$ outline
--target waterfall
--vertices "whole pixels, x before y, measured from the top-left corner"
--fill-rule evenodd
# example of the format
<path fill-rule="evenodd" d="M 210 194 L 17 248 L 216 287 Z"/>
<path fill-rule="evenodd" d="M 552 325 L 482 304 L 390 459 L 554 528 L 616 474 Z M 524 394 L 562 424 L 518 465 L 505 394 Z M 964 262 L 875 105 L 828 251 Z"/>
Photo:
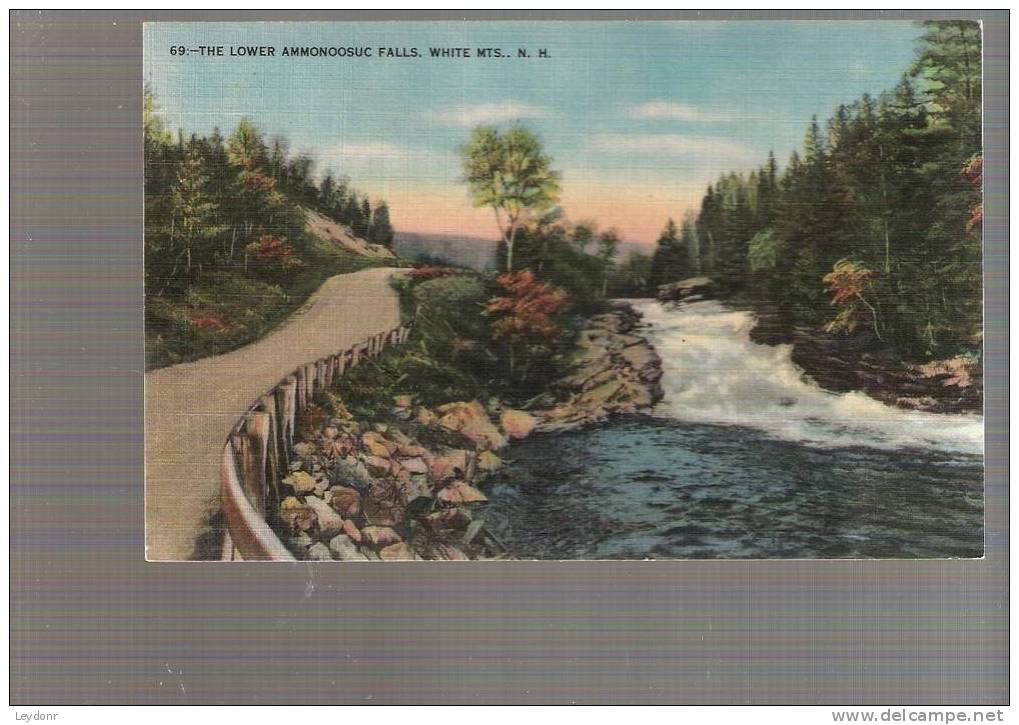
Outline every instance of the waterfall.
<path fill-rule="evenodd" d="M 948 452 L 981 455 L 983 451 L 983 420 L 981 415 L 937 414 L 906 410 L 884 404 L 860 392 L 835 393 L 824 390 L 793 363 L 791 345 L 770 346 L 753 343 L 749 335 L 756 321 L 751 312 L 733 310 L 716 301 L 701 301 L 674 307 L 650 300 L 631 301 L 650 325 L 649 336 L 662 358 L 664 399 L 654 410 L 654 414 L 680 421 L 738 426 L 755 429 L 771 437 L 819 447 L 932 448 Z"/>

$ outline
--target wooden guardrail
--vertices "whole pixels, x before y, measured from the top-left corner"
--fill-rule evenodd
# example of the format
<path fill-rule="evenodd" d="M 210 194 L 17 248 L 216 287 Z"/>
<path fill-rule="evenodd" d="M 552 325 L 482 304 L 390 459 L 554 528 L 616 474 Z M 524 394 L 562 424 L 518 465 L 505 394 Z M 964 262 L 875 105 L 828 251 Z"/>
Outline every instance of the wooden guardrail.
<path fill-rule="evenodd" d="M 405 343 L 410 333 L 410 324 L 404 324 L 388 332 L 380 333 L 348 349 L 301 366 L 255 402 L 237 423 L 223 449 L 221 472 L 222 503 L 227 529 L 223 544 L 222 560 L 259 560 L 294 561 L 293 557 L 268 523 L 266 517 L 269 506 L 279 505 L 279 484 L 287 474 L 292 456 L 297 414 L 310 404 L 316 390 L 330 386 L 332 382 L 366 358 L 377 357 L 387 346 Z"/>

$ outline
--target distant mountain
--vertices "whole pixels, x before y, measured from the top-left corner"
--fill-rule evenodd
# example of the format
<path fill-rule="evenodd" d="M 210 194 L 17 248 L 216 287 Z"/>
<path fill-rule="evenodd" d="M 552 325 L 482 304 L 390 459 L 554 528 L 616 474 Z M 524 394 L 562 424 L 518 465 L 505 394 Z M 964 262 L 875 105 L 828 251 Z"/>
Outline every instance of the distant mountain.
<path fill-rule="evenodd" d="M 472 268 L 477 270 L 494 269 L 497 243 L 493 240 L 463 236 L 402 232 L 396 232 L 393 247 L 399 256 L 411 259 L 429 258 L 446 262 L 454 265 Z"/>
<path fill-rule="evenodd" d="M 413 260 L 430 259 L 479 270 L 495 269 L 497 241 L 482 238 L 451 235 L 397 232 L 394 241 L 394 249 L 399 256 Z M 647 255 L 653 254 L 655 246 L 631 242 L 621 242 L 616 260 L 622 263 L 632 253 L 637 252 Z M 592 252 L 597 248 L 593 243 L 587 251 Z"/>

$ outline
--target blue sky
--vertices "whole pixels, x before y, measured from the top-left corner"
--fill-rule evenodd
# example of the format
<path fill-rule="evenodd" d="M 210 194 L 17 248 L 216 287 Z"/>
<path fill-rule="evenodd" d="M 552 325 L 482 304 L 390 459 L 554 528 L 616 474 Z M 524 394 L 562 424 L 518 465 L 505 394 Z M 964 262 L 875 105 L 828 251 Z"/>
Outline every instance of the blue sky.
<path fill-rule="evenodd" d="M 729 21 L 725 22 L 598 22 L 150 23 L 145 26 L 145 77 L 153 85 L 161 115 L 169 127 L 208 133 L 216 125 L 226 133 L 245 115 L 269 135 L 280 134 L 316 158 L 318 165 L 350 176 L 355 186 L 390 201 L 398 230 L 495 236 L 491 213 L 472 209 L 460 177 L 457 149 L 477 122 L 505 126 L 518 120 L 538 132 L 563 175 L 563 205 L 570 219 L 595 219 L 604 227 L 617 226 L 629 241 L 652 241 L 668 216 L 680 217 L 697 204 L 705 186 L 722 172 L 758 166 L 774 148 L 781 164 L 799 144 L 811 115 L 827 118 L 837 105 L 892 88 L 911 62 L 919 29 L 908 21 Z M 170 46 L 255 46 L 274 46 L 276 58 L 172 56 Z M 371 58 L 280 58 L 283 46 L 371 47 Z M 527 49 L 531 58 L 430 58 L 431 47 Z M 379 47 L 418 49 L 421 58 L 378 58 Z M 537 58 L 540 48 L 548 49 L 549 58 Z"/>

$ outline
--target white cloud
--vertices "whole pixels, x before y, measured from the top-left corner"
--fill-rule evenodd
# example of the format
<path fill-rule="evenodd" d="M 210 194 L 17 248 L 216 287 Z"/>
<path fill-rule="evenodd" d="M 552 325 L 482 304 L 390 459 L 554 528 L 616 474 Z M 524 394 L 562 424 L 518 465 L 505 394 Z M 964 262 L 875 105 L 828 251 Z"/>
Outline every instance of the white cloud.
<path fill-rule="evenodd" d="M 550 115 L 547 109 L 529 104 L 512 101 L 472 105 L 441 111 L 425 112 L 422 117 L 435 123 L 465 127 L 469 127 L 481 124 L 491 124 L 530 118 L 545 118 Z"/>
<path fill-rule="evenodd" d="M 626 115 L 630 118 L 637 119 L 661 119 L 694 122 L 717 122 L 734 120 L 730 114 L 716 112 L 704 111 L 690 105 L 659 100 L 654 100 L 629 108 Z"/>
<path fill-rule="evenodd" d="M 675 156 L 686 155 L 723 157 L 727 159 L 736 158 L 753 157 L 755 152 L 745 144 L 725 138 L 671 134 L 600 134 L 592 137 L 592 147 L 598 151 L 614 153 L 669 155 Z"/>

